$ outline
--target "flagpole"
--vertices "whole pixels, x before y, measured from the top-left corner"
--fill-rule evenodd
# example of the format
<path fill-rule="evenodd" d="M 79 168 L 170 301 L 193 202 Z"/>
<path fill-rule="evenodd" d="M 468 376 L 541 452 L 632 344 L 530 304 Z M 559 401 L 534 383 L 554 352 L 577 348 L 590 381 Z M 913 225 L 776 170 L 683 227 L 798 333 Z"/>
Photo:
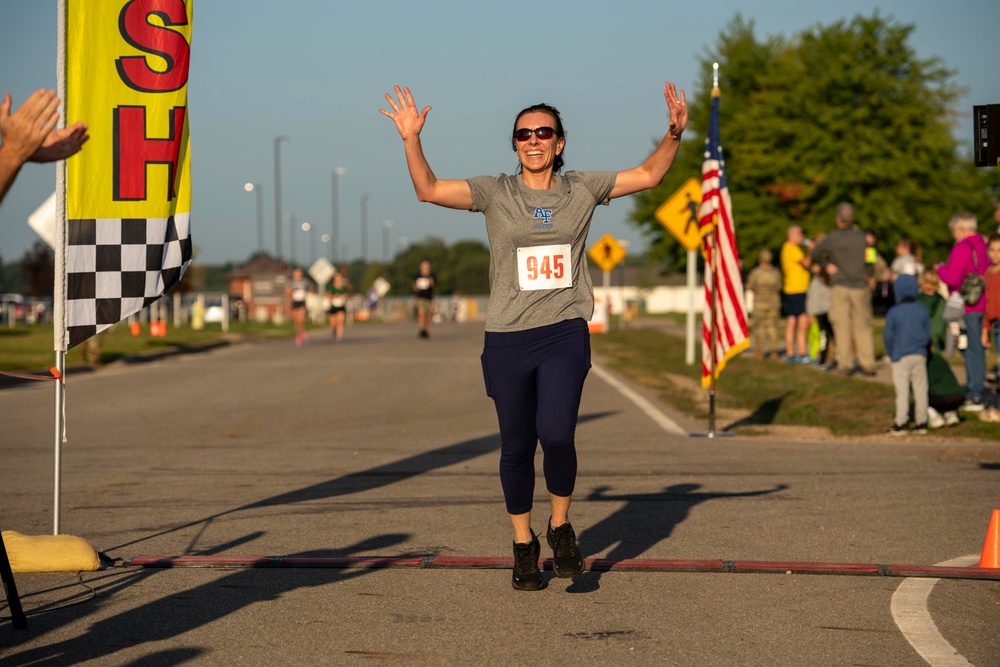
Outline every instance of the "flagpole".
<path fill-rule="evenodd" d="M 61 458 L 65 421 L 65 393 L 66 313 L 65 309 L 66 287 L 65 253 L 66 241 L 66 163 L 64 159 L 56 164 L 56 194 L 55 243 L 53 312 L 53 339 L 57 377 L 55 382 L 54 419 L 54 470 L 53 493 L 53 535 L 60 535 L 61 481 Z M 66 24 L 66 0 L 60 0 L 58 7 L 57 29 L 58 33 L 57 64 L 57 81 L 60 103 L 59 126 L 65 128 L 66 120 L 65 38 Z"/>
<path fill-rule="evenodd" d="M 717 356 L 716 351 L 717 340 L 718 302 L 718 236 L 717 232 L 719 221 L 716 217 L 713 228 L 711 246 L 711 272 L 712 278 L 711 307 L 712 320 L 710 330 L 710 353 L 711 359 L 709 397 L 709 420 L 707 437 L 715 438 L 716 412 Z M 713 87 L 712 94 L 713 98 L 719 95 L 718 76 L 718 63 L 713 63 Z"/>
<path fill-rule="evenodd" d="M 711 295 L 711 311 L 712 317 L 709 340 L 711 361 L 710 372 L 708 432 L 707 437 L 714 438 L 716 434 L 716 401 L 717 361 L 716 348 L 717 344 L 718 298 L 718 234 L 713 230 L 711 245 L 711 265 L 712 284 Z M 718 229 L 718 219 L 714 228 Z"/>
<path fill-rule="evenodd" d="M 706 291 L 710 289 L 705 306 L 712 319 L 708 326 L 708 353 L 710 357 L 707 368 L 709 372 L 709 398 L 708 431 L 704 433 L 691 433 L 691 437 L 704 437 L 713 438 L 734 435 L 729 432 L 716 432 L 716 411 L 717 377 L 719 370 L 719 361 L 717 354 L 719 335 L 719 313 L 721 298 L 719 291 L 719 271 L 720 267 L 719 256 L 719 228 L 723 223 L 717 206 L 712 214 L 710 238 L 706 238 L 707 246 L 706 253 Z M 714 116 L 715 99 L 721 95 L 718 85 L 718 63 L 713 63 L 713 87 L 712 92 Z M 706 141 L 706 158 L 710 149 L 721 148 L 707 146 L 713 135 L 710 127 L 709 136 Z M 724 187 L 720 154 L 719 176 L 720 184 Z M 705 362 L 703 353 L 703 370 Z"/>

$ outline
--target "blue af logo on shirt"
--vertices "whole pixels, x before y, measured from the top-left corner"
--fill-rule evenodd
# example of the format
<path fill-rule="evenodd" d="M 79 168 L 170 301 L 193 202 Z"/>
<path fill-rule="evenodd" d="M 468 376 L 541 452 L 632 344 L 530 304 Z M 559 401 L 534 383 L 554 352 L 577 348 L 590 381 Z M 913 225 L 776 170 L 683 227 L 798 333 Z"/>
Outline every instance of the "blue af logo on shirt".
<path fill-rule="evenodd" d="M 544 209 L 540 207 L 536 207 L 533 218 L 543 221 L 539 224 L 534 225 L 534 228 L 539 229 L 546 229 L 552 227 L 551 219 L 552 215 L 552 209 Z"/>

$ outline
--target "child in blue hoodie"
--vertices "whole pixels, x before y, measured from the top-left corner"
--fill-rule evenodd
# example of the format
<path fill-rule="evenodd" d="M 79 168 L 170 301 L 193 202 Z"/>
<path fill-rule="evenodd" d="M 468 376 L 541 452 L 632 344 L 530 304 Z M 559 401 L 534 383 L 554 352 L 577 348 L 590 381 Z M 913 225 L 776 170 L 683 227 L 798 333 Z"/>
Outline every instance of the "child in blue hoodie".
<path fill-rule="evenodd" d="M 895 392 L 895 413 L 894 422 L 887 432 L 893 435 L 905 435 L 909 417 L 910 391 L 912 387 L 914 403 L 914 433 L 926 433 L 928 416 L 928 383 L 926 366 L 928 350 L 931 340 L 931 323 L 927 309 L 917 301 L 918 285 L 916 278 L 911 275 L 900 275 L 894 285 L 896 304 L 887 312 L 883 337 L 886 351 L 892 363 L 892 373 Z"/>

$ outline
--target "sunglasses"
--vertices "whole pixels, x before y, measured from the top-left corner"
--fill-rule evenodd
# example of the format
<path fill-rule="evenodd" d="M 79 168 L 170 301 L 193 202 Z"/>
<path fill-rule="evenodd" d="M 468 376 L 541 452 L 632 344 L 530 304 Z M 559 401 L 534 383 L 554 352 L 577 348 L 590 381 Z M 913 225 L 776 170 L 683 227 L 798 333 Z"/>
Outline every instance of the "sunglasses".
<path fill-rule="evenodd" d="M 523 142 L 528 141 L 533 133 L 540 140 L 547 140 L 553 138 L 556 132 L 552 127 L 545 126 L 534 129 L 534 130 L 526 128 L 519 129 L 514 132 L 513 137 L 519 142 Z"/>

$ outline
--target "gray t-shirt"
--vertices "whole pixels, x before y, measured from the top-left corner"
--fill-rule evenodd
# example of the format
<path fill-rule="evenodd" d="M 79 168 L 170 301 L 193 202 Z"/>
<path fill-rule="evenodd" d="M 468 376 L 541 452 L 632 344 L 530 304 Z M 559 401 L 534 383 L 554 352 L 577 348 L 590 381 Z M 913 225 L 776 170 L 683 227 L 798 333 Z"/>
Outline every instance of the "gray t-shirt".
<path fill-rule="evenodd" d="M 484 213 L 490 244 L 490 295 L 485 328 L 492 332 L 517 331 L 544 326 L 575 318 L 591 319 L 594 308 L 593 288 L 587 267 L 585 246 L 594 208 L 600 204 L 607 205 L 617 172 L 585 172 L 571 171 L 556 177 L 556 184 L 550 190 L 533 190 L 525 186 L 519 175 L 480 176 L 468 179 L 473 199 L 472 211 Z M 534 248 L 565 245 L 570 246 L 569 275 L 572 286 L 550 289 L 522 289 L 524 256 L 532 256 Z M 527 269 L 537 276 L 539 271 L 547 275 L 563 274 L 562 260 L 554 260 L 550 267 L 547 253 L 539 252 Z"/>
<path fill-rule="evenodd" d="M 864 232 L 856 228 L 837 229 L 828 235 L 812 249 L 811 255 L 814 261 L 820 261 L 823 265 L 833 264 L 838 268 L 837 272 L 830 276 L 830 285 L 852 288 L 866 288 L 866 272 L 865 253 L 867 245 Z"/>

